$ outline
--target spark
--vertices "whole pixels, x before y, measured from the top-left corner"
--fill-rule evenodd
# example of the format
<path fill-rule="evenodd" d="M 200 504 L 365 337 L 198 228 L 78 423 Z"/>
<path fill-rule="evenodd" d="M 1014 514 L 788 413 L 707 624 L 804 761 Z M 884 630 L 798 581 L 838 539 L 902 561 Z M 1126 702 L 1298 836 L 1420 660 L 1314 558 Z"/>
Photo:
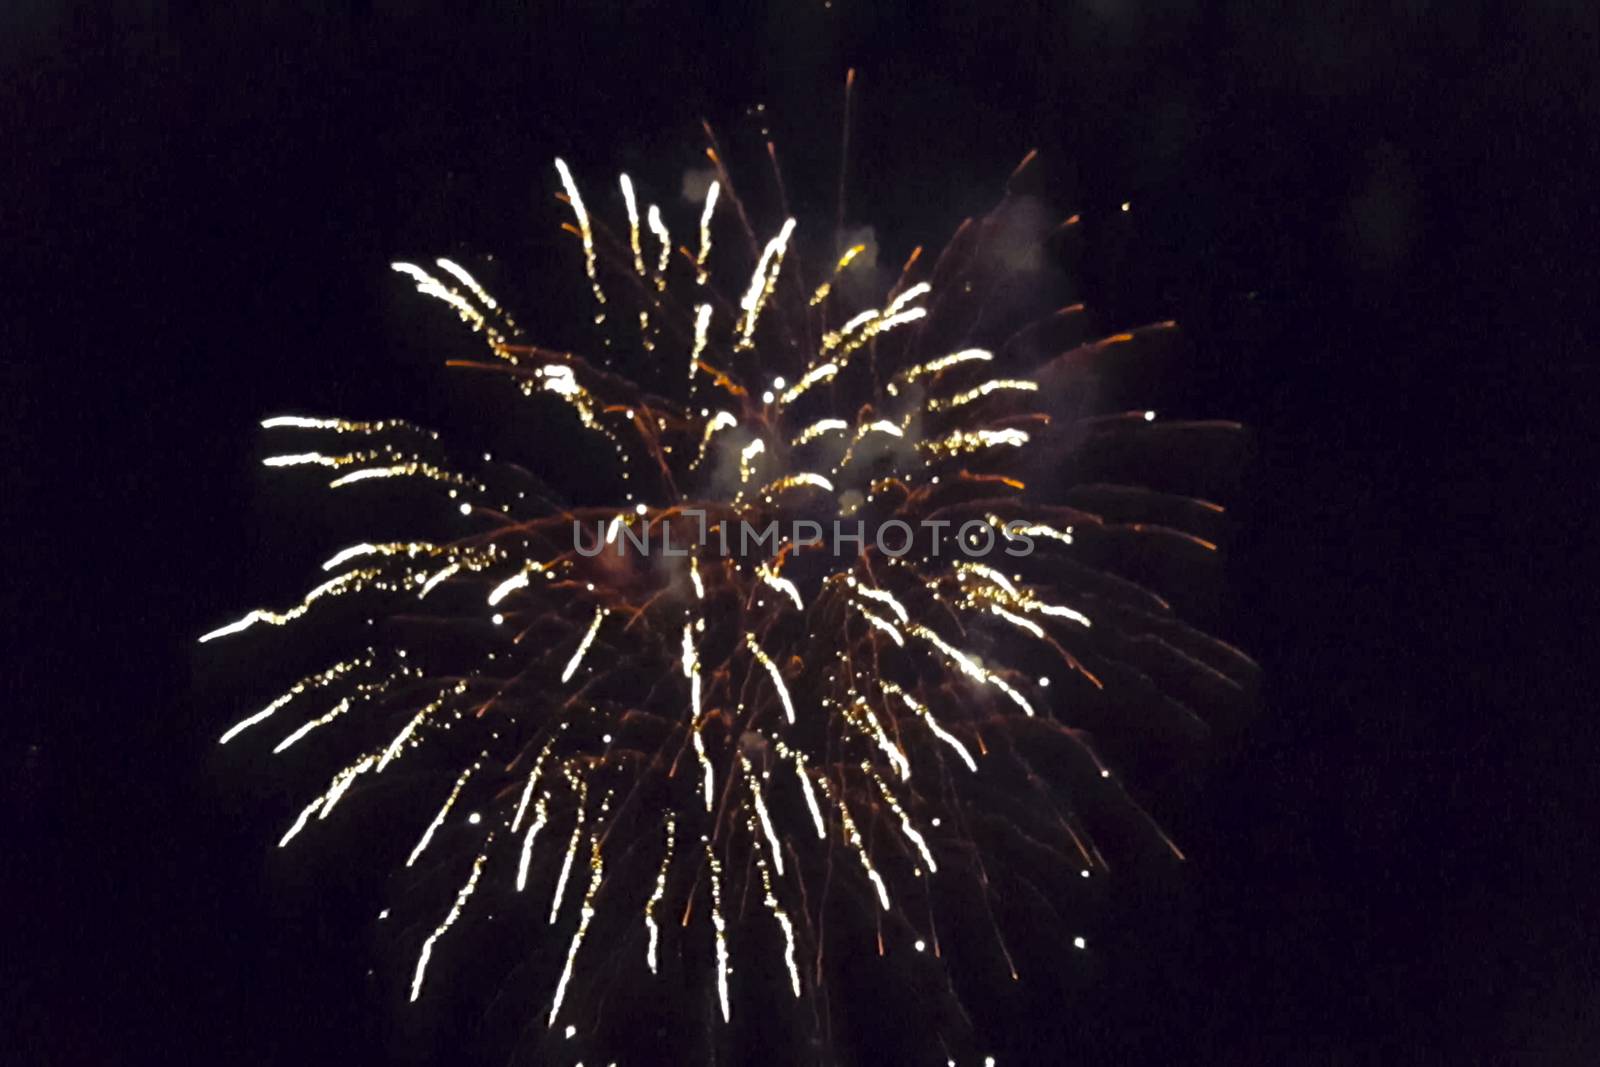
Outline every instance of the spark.
<path fill-rule="evenodd" d="M 977 765 L 970 752 L 962 742 L 942 726 L 928 708 L 892 682 L 885 681 L 880 683 L 885 692 L 900 696 L 904 703 L 927 724 L 931 732 L 940 740 L 953 749 L 972 772 L 977 772 Z"/>
<path fill-rule="evenodd" d="M 515 814 L 510 827 L 512 833 L 517 832 L 525 815 L 530 800 L 542 773 L 545 761 L 554 745 L 556 738 L 551 738 L 545 745 L 536 759 L 528 777 L 526 785 L 520 797 Z"/>
<path fill-rule="evenodd" d="M 644 917 L 649 937 L 646 956 L 649 969 L 653 975 L 657 972 L 657 951 L 659 936 L 658 925 L 654 916 L 654 909 L 661 901 L 665 895 L 668 871 L 672 860 L 675 841 L 675 819 L 670 811 L 666 819 L 666 844 L 661 863 L 652 893 L 645 906 Z"/>
<path fill-rule="evenodd" d="M 840 368 L 836 363 L 828 362 L 810 370 L 797 382 L 778 396 L 778 403 L 784 405 L 792 403 L 816 384 L 831 380 L 837 376 Z M 776 388 L 782 388 L 781 384 L 774 383 Z"/>
<path fill-rule="evenodd" d="M 544 567 L 537 563 L 529 562 L 521 571 L 500 583 L 488 594 L 487 603 L 491 606 L 497 605 L 510 593 L 519 589 L 527 588 L 533 574 L 544 572 Z"/>
<path fill-rule="evenodd" d="M 834 280 L 865 249 L 865 245 L 857 244 L 848 249 L 843 255 L 835 266 L 833 278 L 819 286 L 809 301 L 809 306 L 815 307 L 827 299 L 830 294 Z"/>
<path fill-rule="evenodd" d="M 797 447 L 807 443 L 825 433 L 847 430 L 849 424 L 842 419 L 832 418 L 827 418 L 818 421 L 808 426 L 793 440 L 792 444 Z"/>
<path fill-rule="evenodd" d="M 896 395 L 901 386 L 926 376 L 935 374 L 964 362 L 975 361 L 989 362 L 993 360 L 993 353 L 987 350 L 974 348 L 962 350 L 926 363 L 914 366 L 900 373 L 886 388 L 891 395 Z"/>
<path fill-rule="evenodd" d="M 948 410 L 960 407 L 989 395 L 998 390 L 1009 390 L 1035 392 L 1040 388 L 1036 382 L 1026 380 L 1004 379 L 996 379 L 946 399 L 934 399 L 929 401 L 928 406 L 930 411 Z"/>
<path fill-rule="evenodd" d="M 706 347 L 712 312 L 711 304 L 701 304 L 696 309 L 693 346 L 689 358 L 688 376 L 692 384 L 697 373 L 700 359 Z M 708 431 L 706 435 L 708 441 L 713 431 Z"/>
<path fill-rule="evenodd" d="M 804 605 L 798 587 L 791 581 L 780 576 L 770 565 L 764 563 L 757 566 L 757 573 L 766 584 L 788 597 L 793 603 L 797 610 L 804 610 Z"/>
<path fill-rule="evenodd" d="M 411 868 L 427 847 L 436 831 L 444 821 L 470 776 L 478 769 L 479 764 L 475 763 L 462 772 L 443 804 L 408 857 L 405 865 Z"/>
<path fill-rule="evenodd" d="M 834 488 L 833 483 L 823 476 L 812 472 L 800 472 L 785 476 L 761 488 L 759 494 L 765 496 L 800 487 L 812 487 L 832 492 Z"/>
<path fill-rule="evenodd" d="M 892 594 L 886 591 L 861 585 L 853 575 L 847 577 L 847 585 L 859 595 L 887 605 L 897 617 L 902 625 L 909 623 L 909 616 L 907 610 Z"/>
<path fill-rule="evenodd" d="M 753 634 L 746 633 L 746 642 L 748 649 L 767 671 L 778 693 L 786 714 L 787 721 L 792 724 L 795 722 L 795 713 L 788 690 L 784 683 L 778 668 L 765 651 L 762 650 Z"/>
<path fill-rule="evenodd" d="M 765 451 L 765 442 L 757 437 L 742 449 L 740 455 L 740 464 L 741 484 L 748 482 L 751 475 L 753 459 Z"/>
<path fill-rule="evenodd" d="M 574 829 L 566 851 L 562 868 L 553 894 L 549 920 L 550 925 L 555 923 L 576 852 L 581 839 L 584 827 L 587 798 L 587 779 L 578 778 L 577 782 L 579 793 Z"/>
<path fill-rule="evenodd" d="M 686 624 L 683 629 L 682 640 L 682 667 L 684 675 L 691 681 L 691 729 L 695 751 L 703 772 L 703 794 L 705 809 L 709 812 L 713 804 L 714 770 L 705 748 L 702 734 L 703 720 L 701 709 L 701 680 L 698 657 L 694 646 L 692 626 Z"/>
<path fill-rule="evenodd" d="M 418 555 L 430 555 L 437 551 L 436 546 L 422 542 L 401 542 L 397 543 L 377 544 L 364 543 L 347 547 L 328 559 L 320 566 L 323 571 L 333 570 L 352 559 L 370 555 L 391 556 L 402 554 L 412 558 Z"/>
<path fill-rule="evenodd" d="M 869 763 L 863 768 L 875 781 L 884 799 L 900 822 L 902 832 L 918 851 L 930 873 L 937 872 L 938 868 L 931 851 L 924 837 L 916 828 L 887 783 L 879 776 L 871 771 Z"/>
<path fill-rule="evenodd" d="M 858 606 L 858 610 L 871 625 L 886 633 L 898 647 L 904 647 L 904 637 L 895 625 L 880 617 Z"/>
<path fill-rule="evenodd" d="M 288 454 L 265 457 L 262 462 L 266 467 L 285 467 L 307 465 L 315 465 L 335 467 L 347 464 L 355 460 L 352 456 L 330 456 L 319 453 L 303 453 L 301 454 Z"/>
<path fill-rule="evenodd" d="M 719 182 L 713 181 L 708 189 L 700 221 L 700 247 L 696 258 L 697 284 L 704 285 L 708 278 L 706 265 L 712 246 L 712 240 L 710 226 L 720 190 Z"/>
<path fill-rule="evenodd" d="M 1037 638 L 1044 638 L 1044 631 L 1038 624 L 1014 614 L 997 603 L 990 603 L 991 612 L 998 615 Z"/>
<path fill-rule="evenodd" d="M 448 688 L 440 697 L 421 708 L 393 739 L 386 748 L 375 769 L 380 774 L 399 754 L 403 747 L 413 738 L 417 731 L 426 720 L 445 706 L 449 696 L 464 693 L 467 687 L 465 682 L 459 682 Z"/>
<path fill-rule="evenodd" d="M 712 853 L 708 842 L 705 846 L 706 860 L 711 872 L 710 877 L 712 892 L 712 918 L 714 930 L 717 964 L 717 989 L 724 1023 L 730 1021 L 730 1012 L 728 979 L 729 967 L 725 920 L 722 913 L 721 865 Z"/>
<path fill-rule="evenodd" d="M 873 709 L 863 696 L 858 695 L 847 711 L 847 718 L 877 745 L 902 779 L 908 779 L 912 773 L 908 759 L 889 737 Z"/>
<path fill-rule="evenodd" d="M 516 881 L 516 890 L 520 893 L 525 889 L 533 847 L 538 835 L 547 822 L 547 809 L 545 800 L 542 796 L 535 806 L 535 818 L 531 824 L 522 844 Z"/>
<path fill-rule="evenodd" d="M 886 912 L 892 908 L 886 885 L 871 862 L 858 829 L 843 799 L 835 796 L 834 801 L 840 813 L 841 822 L 847 840 L 854 849 L 867 876 L 875 889 L 882 909 Z"/>
<path fill-rule="evenodd" d="M 583 248 L 585 270 L 597 303 L 605 305 L 606 298 L 599 284 L 592 230 L 587 210 L 566 163 L 558 158 L 554 163 L 577 221 Z"/>
<path fill-rule="evenodd" d="M 716 416 L 707 423 L 697 457 L 691 468 L 696 467 L 703 460 L 710 443 L 712 436 L 720 430 L 734 427 L 738 425 L 738 419 L 730 413 L 725 411 L 719 411 Z"/>
<path fill-rule="evenodd" d="M 994 515 L 988 515 L 984 520 L 997 530 L 1009 530 L 1012 536 L 1043 537 L 1059 541 L 1067 545 L 1073 544 L 1073 528 L 1058 529 L 1045 524 L 1035 523 L 1005 523 Z"/>
<path fill-rule="evenodd" d="M 302 831 L 312 813 L 317 813 L 319 820 L 325 818 L 356 777 L 373 766 L 374 757 L 368 756 L 339 771 L 326 791 L 315 798 L 304 808 L 290 828 L 279 841 L 278 847 L 283 848 Z"/>
<path fill-rule="evenodd" d="M 956 431 L 939 440 L 921 442 L 921 448 L 936 455 L 953 455 L 1001 445 L 1019 447 L 1028 443 L 1030 436 L 1024 431 L 1013 429 L 1000 430 Z"/>
<path fill-rule="evenodd" d="M 288 690 L 259 711 L 251 715 L 232 726 L 220 737 L 219 743 L 226 744 L 241 732 L 263 721 L 288 704 L 297 696 L 311 689 L 325 687 L 357 667 L 365 665 L 366 661 L 357 659 L 337 663 L 323 671 L 309 676 L 297 682 Z"/>
<path fill-rule="evenodd" d="M 779 875 L 783 874 L 782 854 L 767 806 L 758 780 L 753 771 L 748 759 L 741 755 L 741 764 L 745 774 L 745 779 L 751 794 L 761 827 L 765 835 L 773 863 Z"/>
<path fill-rule="evenodd" d="M 367 480 L 408 477 L 418 477 L 447 484 L 462 485 L 471 485 L 463 476 L 423 462 L 408 462 L 382 467 L 364 468 L 353 471 L 330 482 L 329 488 L 337 488 Z"/>
<path fill-rule="evenodd" d="M 762 310 L 773 292 L 788 242 L 795 228 L 796 220 L 790 217 L 783 225 L 778 235 L 770 240 L 765 247 L 740 306 L 744 314 L 739 323 L 740 338 L 736 347 L 742 349 L 752 346 L 752 337 Z"/>
<path fill-rule="evenodd" d="M 202 643 L 243 631 L 259 621 L 276 626 L 284 625 L 304 615 L 316 601 L 326 596 L 335 596 L 359 587 L 362 582 L 379 577 L 381 571 L 370 569 L 345 572 L 312 589 L 302 600 L 300 604 L 281 613 L 260 609 L 253 610 L 240 619 L 201 636 L 198 640 Z"/>
<path fill-rule="evenodd" d="M 331 722 L 349 709 L 352 704 L 352 698 L 346 697 L 339 701 L 329 712 L 318 718 L 306 722 L 277 745 L 273 750 L 274 754 L 281 753 L 315 729 Z"/>
<path fill-rule="evenodd" d="M 485 842 L 484 848 L 476 858 L 469 878 L 459 891 L 454 904 L 444 919 L 423 944 L 414 973 L 410 996 L 411 1003 L 419 998 L 426 969 L 435 943 L 457 920 L 476 887 L 483 869 L 493 837 L 492 832 Z"/>
<path fill-rule="evenodd" d="M 632 182 L 627 174 L 621 174 L 620 183 L 629 223 L 629 240 L 636 272 L 643 278 L 646 272 L 640 238 L 640 220 Z"/>
<path fill-rule="evenodd" d="M 462 564 L 458 561 L 450 563 L 427 578 L 419 590 L 418 599 L 423 599 L 436 587 L 460 571 Z"/>
<path fill-rule="evenodd" d="M 450 274 L 467 287 L 484 306 L 491 310 L 498 310 L 498 305 L 491 295 L 485 291 L 472 275 L 459 265 L 446 258 L 438 258 L 435 262 L 440 268 Z"/>
<path fill-rule="evenodd" d="M 954 662 L 961 671 L 973 680 L 993 686 L 1003 692 L 1029 716 L 1033 718 L 1035 711 L 1023 696 L 1001 678 L 979 666 L 964 653 L 945 642 L 937 633 L 925 626 L 918 624 L 912 627 L 912 632 L 930 642 Z"/>
<path fill-rule="evenodd" d="M 793 924 L 776 897 L 772 886 L 771 875 L 765 862 L 757 856 L 757 862 L 762 879 L 764 891 L 764 903 L 779 924 L 785 938 L 784 960 L 790 979 L 792 992 L 797 999 L 801 996 L 800 977 L 795 957 L 795 937 Z M 781 863 L 778 867 L 778 874 L 782 875 Z M 774 851 L 774 858 L 777 863 L 777 855 Z"/>
<path fill-rule="evenodd" d="M 579 923 L 569 947 L 564 967 L 557 985 L 548 1025 L 553 1026 L 563 1002 L 566 988 L 573 971 L 577 954 L 595 912 L 593 901 L 603 878 L 603 866 L 599 836 L 593 836 L 591 840 L 590 881 L 581 906 Z"/>
<path fill-rule="evenodd" d="M 562 683 L 568 682 L 576 671 L 584 656 L 593 641 L 602 621 L 607 614 L 607 610 L 602 607 L 597 609 L 588 629 L 580 644 L 567 664 L 561 676 Z"/>
<path fill-rule="evenodd" d="M 670 235 L 658 206 L 652 203 L 647 210 L 647 222 L 651 231 L 657 239 L 659 244 L 658 258 L 655 269 L 658 275 L 665 272 L 669 262 L 671 250 L 671 242 Z M 658 279 L 658 289 L 664 288 L 664 280 Z"/>

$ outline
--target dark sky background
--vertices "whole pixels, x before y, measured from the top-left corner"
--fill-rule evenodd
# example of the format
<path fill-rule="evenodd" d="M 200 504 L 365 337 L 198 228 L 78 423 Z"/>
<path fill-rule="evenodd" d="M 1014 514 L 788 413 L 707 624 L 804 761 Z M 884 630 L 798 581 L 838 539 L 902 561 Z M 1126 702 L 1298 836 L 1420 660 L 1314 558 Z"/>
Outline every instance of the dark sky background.
<path fill-rule="evenodd" d="M 272 855 L 290 799 L 286 783 L 238 782 L 213 741 L 239 709 L 201 684 L 195 635 L 301 586 L 325 544 L 298 544 L 258 473 L 257 419 L 281 410 L 410 415 L 444 372 L 418 341 L 392 258 L 496 256 L 498 290 L 532 326 L 559 243 L 550 159 L 561 153 L 594 185 L 623 168 L 670 198 L 707 118 L 735 140 L 762 102 L 797 200 L 831 206 L 844 69 L 859 70 L 850 221 L 872 224 L 889 254 L 944 240 L 961 216 L 987 207 L 1024 151 L 1041 149 L 1050 201 L 1086 217 L 1085 294 L 1109 326 L 1176 317 L 1192 344 L 1187 413 L 1244 420 L 1257 440 L 1221 629 L 1266 667 L 1263 709 L 1166 816 L 1191 858 L 1189 890 L 1129 936 L 1142 951 L 1083 1002 L 1083 1043 L 1060 1053 L 1110 1063 L 1595 1062 L 1600 1053 L 1600 927 L 1596 859 L 1592 422 L 1599 40 L 1595 11 L 1580 3 L 1408 3 L 1381 17 L 1322 5 L 867 3 L 479 5 L 446 17 L 427 3 L 199 5 L 27 2 L 0 14 L 0 243 L 11 279 L 0 299 L 0 519 L 7 537 L 0 768 L 10 828 L 0 840 L 8 914 L 0 1003 L 10 1063 L 369 1062 L 383 1059 L 386 1004 L 366 971 L 383 962 L 349 888 Z"/>

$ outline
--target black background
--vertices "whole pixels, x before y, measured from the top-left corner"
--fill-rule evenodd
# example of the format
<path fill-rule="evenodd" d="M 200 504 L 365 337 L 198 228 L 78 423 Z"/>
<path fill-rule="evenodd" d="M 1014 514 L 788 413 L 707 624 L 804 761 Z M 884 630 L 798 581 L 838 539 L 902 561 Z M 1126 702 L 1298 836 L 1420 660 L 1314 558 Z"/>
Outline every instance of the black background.
<path fill-rule="evenodd" d="M 1 999 L 13 1062 L 369 1062 L 387 1055 L 365 908 L 279 861 L 271 847 L 293 799 L 266 783 L 236 785 L 213 740 L 238 709 L 194 696 L 195 636 L 253 603 L 283 601 L 327 545 L 296 543 L 261 486 L 255 420 L 279 410 L 408 415 L 443 374 L 389 260 L 495 255 L 498 289 L 537 327 L 541 278 L 558 245 L 550 159 L 561 153 L 593 184 L 624 168 L 670 203 L 705 116 L 735 139 L 762 102 L 798 199 L 830 204 L 843 70 L 859 70 L 850 219 L 873 224 L 891 259 L 988 205 L 1027 148 L 1041 149 L 1051 201 L 1087 218 L 1086 295 L 1111 325 L 1177 317 L 1193 345 L 1191 415 L 1238 417 L 1255 428 L 1257 454 L 1223 631 L 1266 666 L 1266 706 L 1170 819 L 1193 862 L 1185 913 L 1089 1003 L 1081 1049 L 1107 1062 L 1592 1062 L 1600 1048 L 1600 931 L 1594 893 L 1593 472 L 1586 447 L 1596 381 L 1589 310 L 1596 298 L 1597 16 L 1583 4 L 1408 3 L 1383 15 L 1250 4 L 1043 3 L 626 5 L 608 2 L 440 11 L 421 3 L 222 5 L 9 3 L 3 16 L 0 214 L 8 282 L 0 321 L 6 671 L 0 684 L 8 925 Z"/>

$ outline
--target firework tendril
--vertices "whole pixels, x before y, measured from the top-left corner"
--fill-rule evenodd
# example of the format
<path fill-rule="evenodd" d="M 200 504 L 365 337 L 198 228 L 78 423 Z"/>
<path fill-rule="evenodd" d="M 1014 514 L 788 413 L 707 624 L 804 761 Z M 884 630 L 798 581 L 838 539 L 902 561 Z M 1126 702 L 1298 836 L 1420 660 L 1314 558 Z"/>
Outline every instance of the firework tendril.
<path fill-rule="evenodd" d="M 501 304 L 459 263 L 394 266 L 482 338 L 488 357 L 450 362 L 508 378 L 548 420 L 565 412 L 613 506 L 562 507 L 520 467 L 488 462 L 462 470 L 430 432 L 405 422 L 281 416 L 263 422 L 277 477 L 323 477 L 339 497 L 409 486 L 440 513 L 440 537 L 344 547 L 305 597 L 281 610 L 256 610 L 201 637 L 204 643 L 294 625 L 348 650 L 222 732 L 222 742 L 349 755 L 283 835 L 285 848 L 399 776 L 422 814 L 395 857 L 422 884 L 405 987 L 414 1002 L 473 965 L 463 931 L 490 917 L 527 961 L 524 1048 L 542 1062 L 628 1062 L 634 1006 L 661 989 L 646 1038 L 674 1055 L 735 1062 L 741 1022 L 754 1013 L 786 1043 L 762 1062 L 836 1062 L 867 1027 L 889 1025 L 876 1005 L 916 1002 L 905 1040 L 935 1063 L 981 1063 L 994 1047 L 971 991 L 1093 958 L 1092 901 L 1141 841 L 1178 853 L 1125 789 L 1114 751 L 1198 739 L 1245 698 L 1255 668 L 1240 652 L 1184 624 L 1158 589 L 1210 564 L 1222 508 L 1181 490 L 1195 456 L 1237 436 L 1234 424 L 1182 422 L 1106 407 L 1118 375 L 1172 338 L 1170 322 L 1096 338 L 1081 307 L 1007 321 L 1045 239 L 1023 164 L 993 212 L 963 224 L 938 257 L 915 256 L 875 302 L 861 299 L 875 269 L 859 247 L 835 249 L 822 276 L 804 276 L 794 217 L 757 233 L 714 148 L 716 178 L 674 245 L 667 214 L 620 178 L 625 232 L 607 229 L 565 162 L 554 165 L 604 355 L 597 359 L 528 344 Z M 750 547 L 741 532 L 776 524 L 777 538 Z"/>

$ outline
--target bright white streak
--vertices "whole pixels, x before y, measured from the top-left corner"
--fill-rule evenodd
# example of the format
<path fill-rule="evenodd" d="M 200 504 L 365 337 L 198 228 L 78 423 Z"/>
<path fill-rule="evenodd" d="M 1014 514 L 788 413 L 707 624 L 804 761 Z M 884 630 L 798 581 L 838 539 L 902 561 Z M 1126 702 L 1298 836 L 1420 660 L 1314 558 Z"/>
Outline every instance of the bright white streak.
<path fill-rule="evenodd" d="M 349 709 L 352 702 L 351 698 L 345 697 L 326 714 L 318 718 L 306 722 L 280 742 L 273 750 L 274 754 L 281 753 L 313 730 L 330 722 Z"/>
<path fill-rule="evenodd" d="M 516 888 L 521 893 L 525 887 L 530 864 L 532 849 L 539 832 L 546 824 L 546 811 L 544 799 L 542 797 L 535 808 L 535 819 L 524 839 L 519 860 Z"/>
<path fill-rule="evenodd" d="M 766 838 L 775 868 L 780 876 L 784 873 L 781 851 L 765 800 L 758 781 L 748 760 L 741 755 L 741 761 L 752 796 L 759 820 Z"/>
<path fill-rule="evenodd" d="M 577 847 L 584 827 L 587 792 L 587 780 L 579 780 L 580 793 L 576 821 L 572 837 L 569 842 L 561 872 L 553 896 L 549 921 L 552 925 L 556 920 Z"/>
<path fill-rule="evenodd" d="M 795 714 L 791 699 L 777 666 L 760 647 L 753 634 L 746 633 L 746 643 L 748 648 L 769 674 L 777 690 L 784 708 L 788 723 L 795 723 Z"/>
<path fill-rule="evenodd" d="M 589 840 L 589 890 L 584 895 L 584 904 L 578 916 L 578 928 L 573 933 L 573 942 L 566 950 L 566 966 L 562 970 L 562 981 L 555 983 L 555 1003 L 550 1004 L 550 1025 L 555 1026 L 555 1016 L 559 1013 L 566 996 L 566 982 L 570 982 L 573 975 L 573 964 L 578 958 L 578 948 L 584 941 L 584 934 L 589 933 L 589 920 L 595 917 L 594 900 L 606 868 L 600 861 L 600 838 L 594 837 Z"/>
<path fill-rule="evenodd" d="M 606 608 L 596 608 L 596 613 L 582 641 L 572 657 L 567 664 L 561 677 L 562 684 L 568 682 L 576 671 L 581 661 L 594 639 L 602 620 L 607 614 Z"/>
<path fill-rule="evenodd" d="M 696 754 L 703 772 L 703 792 L 705 808 L 708 812 L 712 809 L 714 786 L 714 771 L 705 748 L 701 730 L 701 679 L 698 660 L 692 637 L 693 629 L 690 624 L 685 624 L 682 637 L 682 663 L 684 675 L 690 680 L 692 717 L 691 727 Z"/>
<path fill-rule="evenodd" d="M 418 598 L 423 599 L 439 584 L 447 580 L 461 569 L 460 562 L 454 562 L 442 568 L 427 579 L 419 591 Z"/>
<path fill-rule="evenodd" d="M 485 843 L 485 850 L 476 857 L 470 876 L 459 892 L 452 908 L 441 923 L 425 942 L 420 953 L 413 980 L 410 997 L 410 1002 L 415 1002 L 419 996 L 426 968 L 435 942 L 457 919 L 476 886 L 486 859 L 488 845 L 493 839 L 492 833 Z"/>
<path fill-rule="evenodd" d="M 407 867 L 413 866 L 430 842 L 433 835 L 446 818 L 467 780 L 477 768 L 477 764 L 472 764 L 460 775 L 454 787 L 412 851 L 406 862 Z"/>

